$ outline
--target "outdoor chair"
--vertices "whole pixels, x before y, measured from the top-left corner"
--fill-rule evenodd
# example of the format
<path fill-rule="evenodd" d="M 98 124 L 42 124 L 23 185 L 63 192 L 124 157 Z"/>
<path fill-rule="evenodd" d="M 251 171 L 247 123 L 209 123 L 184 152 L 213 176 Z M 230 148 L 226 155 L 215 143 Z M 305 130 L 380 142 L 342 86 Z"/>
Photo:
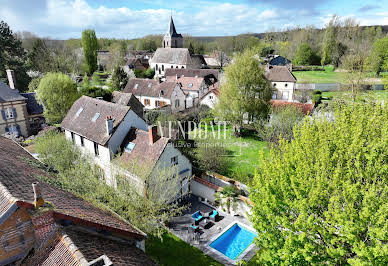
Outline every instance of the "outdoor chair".
<path fill-rule="evenodd" d="M 208 217 L 209 215 L 209 219 L 215 222 L 217 222 L 219 217 L 219 215 L 217 211 L 218 210 L 211 210 L 213 211 L 209 212 Z"/>
<path fill-rule="evenodd" d="M 197 225 L 198 225 L 198 224 L 203 217 L 203 216 L 200 211 L 195 212 L 192 216 L 193 220 L 194 220 L 194 224 Z"/>
<path fill-rule="evenodd" d="M 199 226 L 197 226 L 193 224 L 191 226 L 190 224 L 189 231 L 190 232 L 194 233 L 199 232 Z"/>

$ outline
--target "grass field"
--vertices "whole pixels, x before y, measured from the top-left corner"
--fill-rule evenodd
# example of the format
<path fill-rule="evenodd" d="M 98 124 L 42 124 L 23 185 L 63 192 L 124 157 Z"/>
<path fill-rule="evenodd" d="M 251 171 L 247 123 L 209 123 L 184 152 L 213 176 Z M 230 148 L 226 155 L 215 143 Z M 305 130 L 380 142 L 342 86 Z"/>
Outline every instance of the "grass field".
<path fill-rule="evenodd" d="M 333 67 L 327 66 L 326 68 L 325 66 L 325 71 L 296 71 L 292 72 L 297 79 L 297 83 L 346 83 L 346 72 L 334 72 L 334 71 Z M 369 78 L 369 83 L 382 83 L 381 79 L 375 78 L 374 73 L 369 73 L 366 78 Z"/>
<path fill-rule="evenodd" d="M 269 150 L 266 142 L 262 141 L 253 133 L 249 131 L 245 130 L 242 131 L 243 137 L 238 138 L 232 135 L 233 130 L 227 126 L 226 133 L 226 139 L 223 139 L 224 134 L 223 128 L 221 128 L 222 137 L 219 141 L 223 142 L 223 147 L 225 147 L 227 154 L 226 158 L 227 166 L 223 171 L 219 173 L 228 177 L 235 179 L 244 183 L 248 184 L 254 174 L 255 170 L 259 165 L 260 162 L 259 157 L 262 150 L 266 156 L 268 154 Z"/>
<path fill-rule="evenodd" d="M 365 94 L 370 96 L 378 100 L 383 100 L 386 102 L 388 102 L 388 90 L 376 90 L 372 91 L 369 91 L 365 93 Z M 343 96 L 348 92 L 338 91 L 329 91 L 327 92 L 322 92 L 322 97 L 332 97 L 332 99 L 338 98 Z"/>
<path fill-rule="evenodd" d="M 151 236 L 146 240 L 146 254 L 155 260 L 159 265 L 166 266 L 181 266 L 185 265 L 206 266 L 221 266 L 222 264 L 218 262 L 195 247 L 192 246 L 175 236 L 170 233 L 165 233 L 163 236 L 163 242 L 158 238 Z"/>

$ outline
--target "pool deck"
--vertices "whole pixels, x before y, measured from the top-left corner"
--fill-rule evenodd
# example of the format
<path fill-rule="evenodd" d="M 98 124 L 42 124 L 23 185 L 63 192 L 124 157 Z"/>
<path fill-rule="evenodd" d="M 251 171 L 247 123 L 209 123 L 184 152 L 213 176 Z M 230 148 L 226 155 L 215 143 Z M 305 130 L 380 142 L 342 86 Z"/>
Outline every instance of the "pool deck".
<path fill-rule="evenodd" d="M 200 202 L 196 196 L 191 196 L 188 201 L 191 205 L 189 209 L 183 213 L 181 217 L 175 217 L 170 221 L 169 228 L 172 233 L 189 244 L 196 247 L 216 260 L 225 265 L 236 265 L 236 262 L 243 259 L 247 262 L 255 255 L 256 248 L 253 246 L 248 248 L 237 260 L 233 261 L 209 246 L 209 244 L 213 241 L 233 224 L 237 222 L 241 225 L 245 226 L 249 229 L 251 229 L 251 224 L 247 218 L 240 216 L 234 216 L 221 212 L 219 221 L 213 223 L 211 227 L 207 229 L 200 228 L 199 240 L 194 238 L 194 234 L 189 232 L 188 227 L 191 225 L 192 221 L 191 215 L 198 210 L 203 213 L 207 213 L 216 208 L 214 208 L 207 204 Z"/>

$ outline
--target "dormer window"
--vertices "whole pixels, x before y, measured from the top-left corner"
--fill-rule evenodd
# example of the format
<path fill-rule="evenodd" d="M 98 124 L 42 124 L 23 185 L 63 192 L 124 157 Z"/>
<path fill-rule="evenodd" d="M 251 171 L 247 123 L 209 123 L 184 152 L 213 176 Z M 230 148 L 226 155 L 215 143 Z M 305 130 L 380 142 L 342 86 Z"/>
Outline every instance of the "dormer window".
<path fill-rule="evenodd" d="M 92 122 L 97 122 L 95 121 L 99 118 L 100 114 L 101 113 L 96 113 L 92 119 Z"/>
<path fill-rule="evenodd" d="M 190 83 L 188 84 L 188 88 L 192 88 L 194 86 L 192 85 L 194 84 Z"/>
<path fill-rule="evenodd" d="M 164 96 L 164 91 L 162 89 L 160 92 L 160 97 L 163 96 Z"/>
<path fill-rule="evenodd" d="M 152 83 L 149 83 L 148 86 L 150 89 L 152 87 Z"/>
<path fill-rule="evenodd" d="M 137 89 L 139 85 L 139 84 L 136 83 L 134 87 L 134 89 Z"/>

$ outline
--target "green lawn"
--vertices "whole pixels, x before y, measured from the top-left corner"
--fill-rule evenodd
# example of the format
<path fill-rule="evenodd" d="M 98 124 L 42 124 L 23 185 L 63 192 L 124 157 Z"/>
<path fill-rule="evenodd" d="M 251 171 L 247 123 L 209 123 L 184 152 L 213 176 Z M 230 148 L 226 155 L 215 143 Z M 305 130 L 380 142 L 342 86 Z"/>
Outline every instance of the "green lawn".
<path fill-rule="evenodd" d="M 388 90 L 372 90 L 374 91 L 370 91 L 366 92 L 366 94 L 377 99 L 377 100 L 381 100 L 388 101 Z M 343 96 L 343 94 L 347 93 L 348 92 L 340 91 L 330 91 L 326 92 L 322 92 L 322 97 L 332 97 L 333 99 Z"/>
<path fill-rule="evenodd" d="M 327 66 L 326 68 L 325 66 L 325 71 L 296 71 L 292 72 L 297 79 L 297 83 L 346 83 L 346 72 L 334 72 L 333 67 Z M 381 79 L 375 77 L 374 73 L 368 73 L 367 77 L 368 77 L 370 83 L 382 83 Z"/>
<path fill-rule="evenodd" d="M 195 247 L 192 246 L 175 236 L 170 233 L 165 233 L 163 236 L 163 242 L 158 238 L 151 236 L 146 240 L 146 254 L 153 258 L 158 264 L 166 266 L 182 266 L 186 265 L 201 266 L 217 266 L 222 264 L 218 262 Z"/>
<path fill-rule="evenodd" d="M 266 156 L 269 151 L 266 142 L 262 141 L 253 133 L 247 130 L 243 130 L 243 137 L 238 138 L 232 135 L 232 129 L 227 126 L 226 133 L 226 139 L 224 139 L 224 131 L 221 127 L 222 137 L 219 141 L 221 141 L 226 149 L 227 153 L 226 159 L 227 163 L 227 168 L 223 171 L 219 173 L 228 177 L 235 179 L 244 183 L 248 184 L 254 174 L 255 170 L 259 165 L 260 162 L 259 157 L 262 150 Z M 209 132 L 208 135 L 212 135 Z"/>

